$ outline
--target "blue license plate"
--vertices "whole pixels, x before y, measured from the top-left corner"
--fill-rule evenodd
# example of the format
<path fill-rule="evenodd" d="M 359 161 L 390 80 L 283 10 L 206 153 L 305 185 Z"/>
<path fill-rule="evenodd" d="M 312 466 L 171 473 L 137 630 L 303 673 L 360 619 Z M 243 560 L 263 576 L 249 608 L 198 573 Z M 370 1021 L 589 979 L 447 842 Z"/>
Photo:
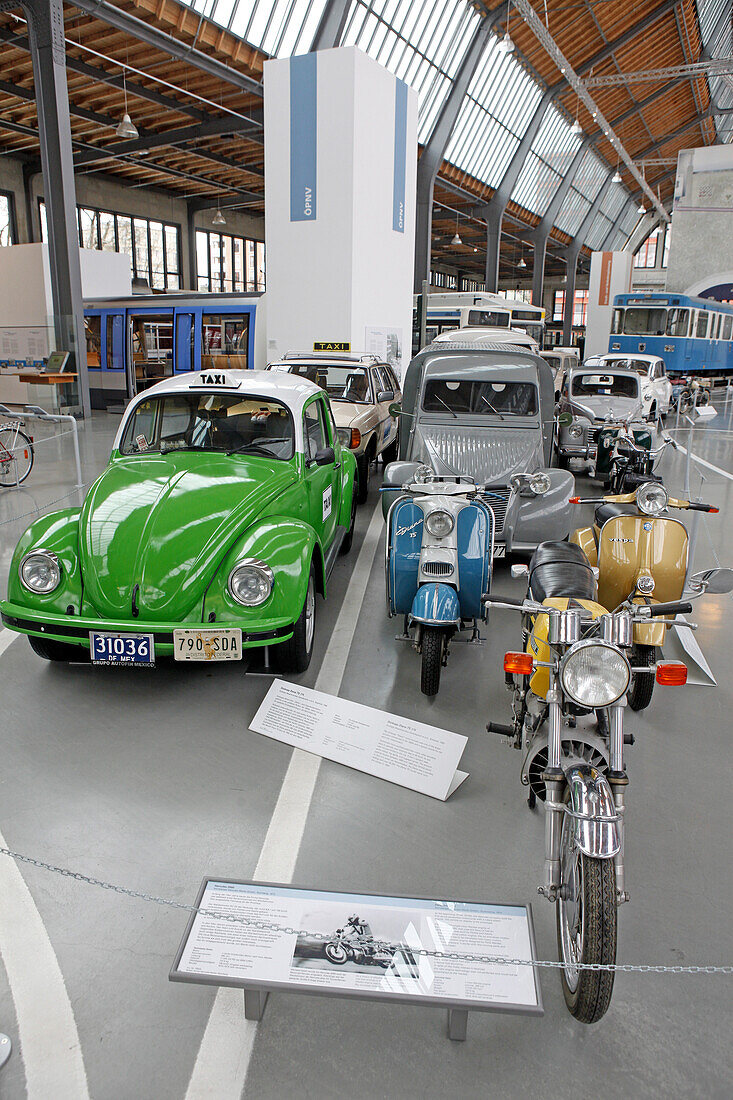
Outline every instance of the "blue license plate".
<path fill-rule="evenodd" d="M 90 655 L 93 663 L 104 665 L 155 665 L 154 639 L 152 634 L 115 633 L 91 631 L 90 636 Z"/>

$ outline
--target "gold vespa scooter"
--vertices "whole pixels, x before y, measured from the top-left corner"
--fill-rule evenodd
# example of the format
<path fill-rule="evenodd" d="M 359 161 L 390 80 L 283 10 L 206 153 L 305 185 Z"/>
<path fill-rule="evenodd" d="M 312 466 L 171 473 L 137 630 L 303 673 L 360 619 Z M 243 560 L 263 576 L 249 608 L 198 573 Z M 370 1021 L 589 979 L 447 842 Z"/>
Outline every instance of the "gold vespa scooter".
<path fill-rule="evenodd" d="M 665 514 L 669 508 L 717 513 L 719 509 L 711 505 L 670 497 L 663 484 L 645 483 L 634 492 L 588 499 L 571 498 L 572 503 L 596 503 L 593 526 L 578 529 L 570 535 L 569 542 L 581 547 L 591 565 L 598 568 L 598 601 L 605 609 L 613 610 L 630 597 L 634 604 L 652 605 L 681 600 L 687 571 L 689 542 L 687 530 L 682 522 Z M 636 668 L 649 667 L 649 673 L 634 672 L 627 697 L 630 706 L 635 712 L 646 708 L 652 699 L 657 647 L 663 646 L 667 628 L 663 622 L 635 621 L 633 629 L 632 665 Z"/>

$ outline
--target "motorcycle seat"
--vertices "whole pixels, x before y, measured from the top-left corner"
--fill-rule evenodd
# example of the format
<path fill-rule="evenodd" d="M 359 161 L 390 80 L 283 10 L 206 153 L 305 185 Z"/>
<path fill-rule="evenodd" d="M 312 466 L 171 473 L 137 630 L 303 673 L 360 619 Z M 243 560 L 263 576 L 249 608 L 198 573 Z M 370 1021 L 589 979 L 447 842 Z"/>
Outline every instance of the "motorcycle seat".
<path fill-rule="evenodd" d="M 638 510 L 635 505 L 609 502 L 604 502 L 596 506 L 595 513 L 595 524 L 600 527 L 610 519 L 627 515 L 638 515 Z"/>
<path fill-rule="evenodd" d="M 594 573 L 586 555 L 579 545 L 563 541 L 549 541 L 539 545 L 532 556 L 529 567 L 529 584 L 528 589 L 530 597 L 540 603 L 549 598 L 566 597 L 580 599 L 596 599 L 596 583 Z"/>

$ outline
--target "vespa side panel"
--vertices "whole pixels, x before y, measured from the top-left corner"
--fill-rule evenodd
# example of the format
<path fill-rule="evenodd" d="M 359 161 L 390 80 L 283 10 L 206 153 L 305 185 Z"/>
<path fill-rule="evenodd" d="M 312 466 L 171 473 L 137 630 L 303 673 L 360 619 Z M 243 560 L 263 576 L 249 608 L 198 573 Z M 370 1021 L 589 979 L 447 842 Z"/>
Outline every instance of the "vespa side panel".
<path fill-rule="evenodd" d="M 536 661 L 549 662 L 553 656 L 547 641 L 549 616 L 539 613 L 534 620 L 532 629 L 527 642 L 526 651 L 531 653 Z M 536 696 L 545 699 L 549 686 L 549 668 L 541 667 L 535 670 L 530 680 L 530 689 Z M 573 605 L 582 607 L 591 612 L 594 618 L 606 613 L 606 609 L 596 602 L 584 599 L 580 600 L 572 599 Z M 542 605 L 560 610 L 566 610 L 571 602 L 570 598 L 559 597 L 546 599 Z"/>
<path fill-rule="evenodd" d="M 486 611 L 481 604 L 481 597 L 490 587 L 493 528 L 492 514 L 486 506 L 479 502 L 472 502 L 459 512 L 456 524 L 456 534 L 460 583 L 459 596 L 461 615 L 464 619 L 469 619 L 486 616 Z"/>
<path fill-rule="evenodd" d="M 397 614 L 408 614 L 411 609 L 414 596 L 418 586 L 418 575 L 424 516 L 422 510 L 410 499 L 404 499 L 396 504 L 391 514 L 390 527 L 388 534 L 390 549 L 388 567 L 389 599 L 391 610 Z"/>
<path fill-rule="evenodd" d="M 638 575 L 652 575 L 656 581 L 653 596 L 658 603 L 679 600 L 683 591 L 688 555 L 688 535 L 683 523 L 665 516 L 655 517 L 640 515 L 614 517 L 605 523 L 599 535 L 598 565 L 600 570 L 599 585 L 599 600 L 609 610 L 613 610 L 633 591 Z"/>

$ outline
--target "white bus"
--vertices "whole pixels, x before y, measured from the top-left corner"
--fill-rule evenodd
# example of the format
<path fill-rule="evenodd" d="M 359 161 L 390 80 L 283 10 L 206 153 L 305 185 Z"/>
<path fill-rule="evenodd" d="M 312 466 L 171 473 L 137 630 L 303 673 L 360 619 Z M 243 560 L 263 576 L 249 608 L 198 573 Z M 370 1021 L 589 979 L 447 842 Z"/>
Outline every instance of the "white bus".
<path fill-rule="evenodd" d="M 505 298 L 499 295 L 482 292 L 436 292 L 429 294 L 426 323 L 427 344 L 431 343 L 439 335 L 459 329 L 494 329 L 498 340 L 506 340 L 506 330 L 513 330 L 527 334 L 541 349 L 545 320 L 545 310 L 519 299 Z M 413 355 L 418 350 L 419 336 L 417 313 L 417 295 L 415 295 L 413 317 Z"/>

